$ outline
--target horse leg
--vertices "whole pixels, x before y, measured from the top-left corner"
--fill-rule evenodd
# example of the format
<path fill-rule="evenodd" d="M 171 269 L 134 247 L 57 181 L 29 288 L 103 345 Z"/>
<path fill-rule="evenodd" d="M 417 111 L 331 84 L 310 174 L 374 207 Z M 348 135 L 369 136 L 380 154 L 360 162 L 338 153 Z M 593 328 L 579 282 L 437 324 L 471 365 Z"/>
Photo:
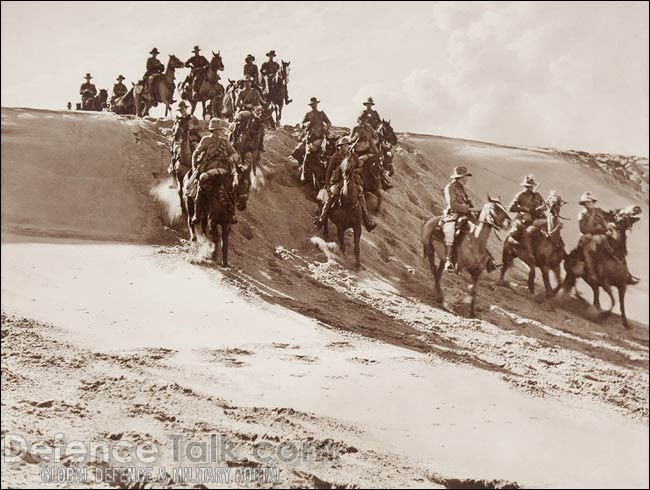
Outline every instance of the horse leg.
<path fill-rule="evenodd" d="M 360 257 L 360 239 L 362 230 L 360 224 L 357 224 L 354 228 L 354 244 L 355 264 L 355 268 L 358 272 L 361 268 Z"/>
<path fill-rule="evenodd" d="M 626 316 L 625 307 L 625 299 L 624 301 L 626 290 L 626 285 L 621 285 L 617 287 L 619 295 L 619 304 L 620 308 L 621 318 L 623 325 L 626 329 L 631 329 Z"/>
<path fill-rule="evenodd" d="M 197 239 L 196 236 L 195 226 L 192 221 L 192 216 L 194 213 L 194 209 L 195 205 L 193 199 L 189 198 L 187 200 L 187 221 L 190 234 L 191 241 L 195 243 Z"/>
<path fill-rule="evenodd" d="M 345 235 L 345 230 L 342 224 L 337 224 L 337 231 L 338 239 L 341 251 L 345 255 L 346 251 L 345 244 L 345 240 L 344 233 Z"/>
<path fill-rule="evenodd" d="M 556 286 L 553 290 L 553 294 L 555 295 L 560 289 L 562 287 L 562 283 L 560 267 L 559 264 L 552 269 L 556 280 L 557 285 Z"/>
<path fill-rule="evenodd" d="M 230 267 L 228 261 L 229 234 L 231 229 L 231 224 L 229 223 L 222 226 L 222 263 L 224 268 Z"/>
<path fill-rule="evenodd" d="M 330 241 L 329 240 L 329 218 L 326 218 L 323 223 L 323 237 L 326 242 Z"/>
<path fill-rule="evenodd" d="M 529 270 L 528 280 L 527 283 L 530 294 L 533 295 L 535 294 L 535 281 L 536 269 L 535 265 L 526 263 L 528 264 Z"/>
<path fill-rule="evenodd" d="M 512 264 L 514 259 L 511 252 L 506 244 L 503 249 L 502 254 L 502 265 L 500 273 L 500 277 L 498 281 L 497 280 L 497 285 L 509 287 L 509 284 L 505 280 L 505 274 Z"/>
<path fill-rule="evenodd" d="M 214 248 L 212 254 L 212 259 L 216 264 L 219 253 L 218 254 L 221 243 L 221 239 L 219 231 L 219 224 L 214 216 L 209 216 L 209 225 L 210 229 L 211 239 L 214 245 Z"/>
<path fill-rule="evenodd" d="M 205 120 L 206 110 L 206 102 L 205 100 L 201 100 L 202 108 L 202 119 Z"/>
<path fill-rule="evenodd" d="M 469 286 L 470 304 L 470 317 L 475 319 L 476 315 L 475 307 L 476 303 L 476 299 L 478 279 L 478 274 L 471 274 L 472 282 Z"/>

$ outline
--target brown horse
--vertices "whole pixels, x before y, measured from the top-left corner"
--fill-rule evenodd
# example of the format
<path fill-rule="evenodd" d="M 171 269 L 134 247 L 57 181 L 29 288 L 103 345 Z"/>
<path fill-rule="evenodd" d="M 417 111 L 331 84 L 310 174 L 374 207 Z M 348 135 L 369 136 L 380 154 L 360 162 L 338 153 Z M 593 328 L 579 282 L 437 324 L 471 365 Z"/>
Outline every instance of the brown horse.
<path fill-rule="evenodd" d="M 389 121 L 383 120 L 377 130 L 377 134 L 379 138 L 378 145 L 381 151 L 381 167 L 388 172 L 391 177 L 394 173 L 393 158 L 392 147 L 398 143 L 397 137 Z"/>
<path fill-rule="evenodd" d="M 184 67 L 184 63 L 174 55 L 169 55 L 169 59 L 165 71 L 161 74 L 155 74 L 150 76 L 148 81 L 149 93 L 145 95 L 142 91 L 136 90 L 135 94 L 136 110 L 139 116 L 148 115 L 150 108 L 155 106 L 159 103 L 165 103 L 165 118 L 171 111 L 171 107 L 175 85 L 175 70 Z"/>
<path fill-rule="evenodd" d="M 468 222 L 465 224 L 469 229 L 457 237 L 456 252 L 457 257 L 456 268 L 459 273 L 466 272 L 470 275 L 469 291 L 470 303 L 470 316 L 475 317 L 476 290 L 479 277 L 485 268 L 489 257 L 487 249 L 487 242 L 492 229 L 500 230 L 511 218 L 499 199 L 488 196 L 488 201 L 483 207 L 478 218 L 478 226 Z M 423 226 L 421 232 L 421 238 L 424 254 L 428 259 L 431 271 L 434 277 L 437 299 L 442 300 L 443 296 L 440 286 L 440 281 L 444 266 L 446 251 L 441 224 L 442 216 L 430 218 Z M 435 259 L 436 255 L 441 259 L 436 266 Z"/>
<path fill-rule="evenodd" d="M 222 103 L 225 91 L 223 86 L 218 82 L 218 72 L 224 70 L 224 65 L 220 52 L 215 53 L 212 51 L 213 56 L 209 64 L 204 70 L 204 72 L 196 75 L 202 77 L 198 92 L 198 99 L 194 100 L 192 92 L 192 82 L 189 77 L 179 84 L 182 99 L 189 101 L 191 105 L 191 114 L 193 115 L 198 102 L 201 102 L 202 108 L 202 116 L 205 120 L 206 112 L 206 102 L 210 100 L 210 117 L 221 117 L 221 111 Z"/>
<path fill-rule="evenodd" d="M 341 164 L 343 184 L 340 195 L 339 204 L 330 210 L 323 224 L 323 237 L 328 242 L 329 236 L 328 220 L 336 225 L 339 245 L 344 255 L 346 251 L 345 240 L 345 231 L 350 228 L 353 228 L 354 240 L 355 270 L 359 271 L 361 267 L 360 256 L 360 242 L 362 231 L 362 214 L 360 205 L 357 194 L 357 186 L 354 180 L 354 169 L 350 163 L 349 154 Z"/>
<path fill-rule="evenodd" d="M 263 110 L 260 108 L 251 112 L 251 114 L 243 124 L 238 136 L 231 143 L 239 155 L 242 162 L 245 162 L 245 155 L 251 154 L 251 162 L 248 166 L 252 175 L 256 175 L 257 166 L 260 159 L 260 150 L 262 147 L 264 136 L 264 124 L 262 116 Z M 231 138 L 234 137 L 234 132 L 231 132 Z"/>
<path fill-rule="evenodd" d="M 604 242 L 599 246 L 593 258 L 593 262 L 596 276 L 595 280 L 585 277 L 584 254 L 580 246 L 570 252 L 565 261 L 566 277 L 559 292 L 564 295 L 569 293 L 575 286 L 578 278 L 582 278 L 592 288 L 595 308 L 601 312 L 599 294 L 601 286 L 610 297 L 611 305 L 606 314 L 610 313 L 615 305 L 615 301 L 612 291 L 612 285 L 618 289 L 622 324 L 626 328 L 630 328 L 627 319 L 625 309 L 625 295 L 627 287 L 630 283 L 630 274 L 626 263 L 627 251 L 627 233 L 639 219 L 638 215 L 642 212 L 640 206 L 631 206 L 625 209 L 610 211 L 606 213 L 610 226 Z"/>
<path fill-rule="evenodd" d="M 275 113 L 275 119 L 274 123 L 275 127 L 280 126 L 281 122 L 282 112 L 287 92 L 287 87 L 290 69 L 289 66 L 291 62 L 286 62 L 282 60 L 281 63 L 281 67 L 272 79 L 268 80 L 269 90 L 268 94 L 266 94 L 266 99 L 273 109 Z"/>
<path fill-rule="evenodd" d="M 217 262 L 219 245 L 221 247 L 223 267 L 229 267 L 228 257 L 229 237 L 232 225 L 232 218 L 235 212 L 232 201 L 237 210 L 244 211 L 247 205 L 251 184 L 249 168 L 239 164 L 236 168 L 237 174 L 232 185 L 232 196 L 229 197 L 223 182 L 223 176 L 214 176 L 204 196 L 205 200 L 202 206 L 205 211 L 201 217 L 201 229 L 204 236 L 209 236 L 214 246 L 211 259 Z M 185 206 L 188 211 L 188 225 L 192 241 L 196 240 L 195 226 L 189 216 L 193 213 L 195 204 L 194 200 L 188 193 L 184 194 Z M 187 183 L 190 174 L 187 173 L 184 180 L 184 188 Z M 219 228 L 221 226 L 221 234 Z"/>
<path fill-rule="evenodd" d="M 528 288 L 531 294 L 535 294 L 535 279 L 536 267 L 540 268 L 546 292 L 546 298 L 550 300 L 561 285 L 561 279 L 560 266 L 566 255 L 561 234 L 562 225 L 560 213 L 561 207 L 566 204 L 558 195 L 553 197 L 549 202 L 548 230 L 541 230 L 537 227 L 531 226 L 524 232 L 521 246 L 516 246 L 507 240 L 504 244 L 502 255 L 502 265 L 500 278 L 498 282 L 499 285 L 508 285 L 504 278 L 507 271 L 512 265 L 514 259 L 518 258 L 529 267 Z M 556 278 L 556 288 L 551 287 L 549 271 L 553 271 Z M 528 251 L 528 244 L 533 253 L 531 257 Z"/>

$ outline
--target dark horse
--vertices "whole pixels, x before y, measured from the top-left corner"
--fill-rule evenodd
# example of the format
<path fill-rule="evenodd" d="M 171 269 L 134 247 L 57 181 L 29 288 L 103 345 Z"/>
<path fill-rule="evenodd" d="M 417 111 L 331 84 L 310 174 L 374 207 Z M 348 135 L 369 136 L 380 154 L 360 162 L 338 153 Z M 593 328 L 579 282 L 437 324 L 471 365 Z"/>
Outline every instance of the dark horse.
<path fill-rule="evenodd" d="M 277 72 L 273 79 L 269 80 L 269 91 L 266 95 L 267 102 L 273 107 L 275 114 L 275 121 L 274 123 L 277 128 L 281 123 L 282 112 L 287 92 L 287 87 L 290 69 L 289 68 L 290 62 L 286 62 L 282 60 L 281 63 L 281 67 Z"/>
<path fill-rule="evenodd" d="M 84 91 L 82 95 L 82 99 L 81 110 L 91 111 L 95 111 L 99 112 L 107 108 L 108 95 L 108 91 L 105 89 L 100 89 L 99 93 L 93 97 L 92 92 L 88 91 Z"/>
<path fill-rule="evenodd" d="M 492 229 L 500 230 L 511 218 L 499 199 L 488 196 L 488 201 L 483 207 L 479 215 L 477 225 L 466 221 L 464 228 L 468 228 L 457 238 L 456 251 L 456 269 L 460 272 L 467 272 L 470 277 L 469 290 L 470 316 L 475 318 L 475 310 L 476 294 L 478 279 L 485 268 L 489 258 L 487 247 L 487 242 Z M 443 295 L 440 286 L 440 280 L 444 267 L 446 252 L 441 224 L 443 216 L 437 216 L 428 220 L 423 226 L 421 232 L 421 239 L 424 254 L 427 258 L 434 278 L 436 295 L 438 300 L 443 300 Z M 436 266 L 435 260 L 436 254 L 440 260 Z"/>
<path fill-rule="evenodd" d="M 350 228 L 353 228 L 354 238 L 355 270 L 359 271 L 361 267 L 360 256 L 360 242 L 362 231 L 362 215 L 361 208 L 357 194 L 357 186 L 354 181 L 354 169 L 351 163 L 348 155 L 341 164 L 341 171 L 343 183 L 338 204 L 329 211 L 327 219 L 323 222 L 323 237 L 327 242 L 329 239 L 329 234 L 328 221 L 332 221 L 336 225 L 339 245 L 344 255 L 346 250 L 345 241 L 345 231 Z"/>
<path fill-rule="evenodd" d="M 165 71 L 161 74 L 154 74 L 149 77 L 149 92 L 146 96 L 141 90 L 135 90 L 135 95 L 136 113 L 140 116 L 148 115 L 150 108 L 160 103 L 165 103 L 165 118 L 171 111 L 171 105 L 173 98 L 175 83 L 175 70 L 184 67 L 184 63 L 174 55 L 169 55 L 169 59 Z"/>
<path fill-rule="evenodd" d="M 213 176 L 204 195 L 205 200 L 202 205 L 203 212 L 200 223 L 203 236 L 209 236 L 214 246 L 211 258 L 216 262 L 219 254 L 218 250 L 221 245 L 222 267 L 229 267 L 228 258 L 228 243 L 232 219 L 234 213 L 233 202 L 237 210 L 245 211 L 251 185 L 250 170 L 242 165 L 237 165 L 236 170 L 237 175 L 232 184 L 232 197 L 228 196 L 223 180 L 223 175 Z M 195 202 L 188 192 L 184 192 L 185 206 L 189 214 L 193 213 Z M 192 241 L 196 240 L 195 226 L 188 217 L 188 225 Z M 184 182 L 184 187 L 188 180 L 188 173 Z"/>
<path fill-rule="evenodd" d="M 377 134 L 379 138 L 379 147 L 381 151 L 381 162 L 383 169 L 387 171 L 391 177 L 394 173 L 393 158 L 392 147 L 398 143 L 397 137 L 389 121 L 383 120 L 377 130 Z"/>
<path fill-rule="evenodd" d="M 248 166 L 252 176 L 256 175 L 257 166 L 260 159 L 260 150 L 262 146 L 264 135 L 264 130 L 263 111 L 261 108 L 251 112 L 251 114 L 242 125 L 238 135 L 231 143 L 239 155 L 242 162 L 245 162 L 245 155 L 251 154 L 251 162 Z M 234 137 L 234 132 L 231 132 L 231 137 Z"/>
<path fill-rule="evenodd" d="M 601 311 L 599 292 L 601 286 L 610 297 L 611 305 L 607 313 L 610 313 L 615 305 L 615 301 L 612 291 L 612 285 L 618 289 L 622 324 L 626 328 L 630 328 L 627 319 L 625 311 L 625 295 L 627 287 L 630 283 L 630 274 L 626 263 L 627 249 L 627 233 L 640 218 L 641 208 L 637 206 L 631 206 L 621 210 L 613 210 L 606 213 L 609 221 L 609 230 L 603 243 L 599 245 L 593 259 L 596 276 L 595 280 L 585 277 L 584 255 L 580 246 L 572 250 L 565 260 L 565 266 L 566 276 L 559 293 L 567 294 L 575 287 L 577 278 L 582 278 L 593 290 L 594 304 L 598 311 Z"/>
<path fill-rule="evenodd" d="M 521 245 L 517 247 L 507 240 L 505 241 L 502 254 L 502 265 L 500 278 L 498 282 L 501 285 L 508 285 L 504 279 L 506 272 L 512 265 L 514 259 L 518 258 L 529 267 L 528 288 L 530 293 L 535 294 L 535 274 L 537 266 L 541 270 L 546 292 L 546 298 L 550 300 L 561 285 L 561 277 L 560 266 L 566 255 L 561 234 L 562 226 L 560 212 L 562 206 L 566 204 L 558 194 L 552 194 L 548 201 L 549 211 L 547 230 L 541 230 L 537 227 L 531 226 L 524 232 Z M 556 289 L 550 285 L 549 271 L 553 271 L 556 278 Z M 528 244 L 532 253 L 532 257 L 529 253 Z"/>
<path fill-rule="evenodd" d="M 192 95 L 192 81 L 188 78 L 179 84 L 182 99 L 189 101 L 191 105 L 191 114 L 193 115 L 199 101 L 202 105 L 202 116 L 205 120 L 206 110 L 206 102 L 210 101 L 210 110 L 209 115 L 212 117 L 220 117 L 223 98 L 224 96 L 224 87 L 218 82 L 218 72 L 224 70 L 224 65 L 220 52 L 215 53 L 211 52 L 213 56 L 208 66 L 200 73 L 196 75 L 202 77 L 198 92 L 198 99 L 193 99 Z"/>

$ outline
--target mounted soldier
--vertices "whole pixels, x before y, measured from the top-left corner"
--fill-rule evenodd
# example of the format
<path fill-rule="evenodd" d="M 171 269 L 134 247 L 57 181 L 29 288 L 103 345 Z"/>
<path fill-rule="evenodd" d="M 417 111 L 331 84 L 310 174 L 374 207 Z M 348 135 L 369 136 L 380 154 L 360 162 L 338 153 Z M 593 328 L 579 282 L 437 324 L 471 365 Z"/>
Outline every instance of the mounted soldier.
<path fill-rule="evenodd" d="M 155 47 L 150 51 L 151 57 L 147 59 L 145 73 L 143 77 L 144 87 L 144 93 L 148 95 L 150 100 L 155 100 L 155 95 L 153 92 L 153 87 L 155 87 L 154 79 L 159 76 L 164 72 L 165 68 L 163 64 L 157 57 L 159 51 Z"/>
<path fill-rule="evenodd" d="M 196 196 L 194 200 L 194 214 L 190 221 L 194 224 L 200 223 L 204 203 L 202 195 L 210 185 L 223 185 L 227 198 L 232 201 L 232 190 L 237 176 L 236 165 L 240 159 L 237 152 L 223 135 L 223 128 L 220 121 L 216 118 L 211 118 L 208 128 L 211 134 L 202 138 L 192 155 L 192 174 L 186 183 L 187 192 L 191 195 L 196 186 Z M 237 223 L 234 214 L 234 201 L 232 223 Z"/>
<path fill-rule="evenodd" d="M 547 226 L 547 217 L 545 212 L 547 209 L 547 205 L 542 195 L 535 190 L 538 185 L 533 175 L 527 175 L 521 183 L 524 189 L 517 194 L 513 200 L 509 208 L 509 212 L 517 213 L 516 217 L 513 221 L 511 229 L 506 240 L 516 247 L 520 247 L 525 237 L 525 233 L 534 231 L 527 228 L 531 226 L 540 229 Z M 531 240 L 526 240 L 526 247 L 530 256 L 533 257 Z"/>
<path fill-rule="evenodd" d="M 254 86 L 259 87 L 260 84 L 258 67 L 254 62 L 255 58 L 252 54 L 248 54 L 245 59 L 245 64 L 243 68 L 243 75 L 244 79 L 250 77 Z"/>
<path fill-rule="evenodd" d="M 235 104 L 236 112 L 234 119 L 235 125 L 231 139 L 232 141 L 236 141 L 244 128 L 253 111 L 262 106 L 263 100 L 258 90 L 252 87 L 253 79 L 248 75 L 244 80 L 244 87 L 239 93 Z"/>
<path fill-rule="evenodd" d="M 121 74 L 116 79 L 117 83 L 114 84 L 113 88 L 113 92 L 111 98 L 111 106 L 118 99 L 124 96 L 128 91 L 127 87 L 122 83 L 125 78 Z"/>
<path fill-rule="evenodd" d="M 455 247 L 456 243 L 456 232 L 464 222 L 471 220 L 473 213 L 477 212 L 472 202 L 469 197 L 465 186 L 469 177 L 473 175 L 463 166 L 455 167 L 453 175 L 450 176 L 451 180 L 444 189 L 444 195 L 446 203 L 446 207 L 444 211 L 443 222 L 444 243 L 446 247 L 445 267 L 445 271 L 450 272 L 454 272 L 456 259 Z"/>
<path fill-rule="evenodd" d="M 192 154 L 202 138 L 198 119 L 187 112 L 188 106 L 185 101 L 181 101 L 178 106 L 176 119 L 172 127 L 172 144 L 173 162 L 177 162 L 181 160 L 182 143 L 187 139 L 189 146 L 190 153 Z M 181 162 L 184 163 L 191 163 L 189 162 Z"/>
<path fill-rule="evenodd" d="M 581 236 L 578 245 L 582 250 L 585 261 L 586 271 L 585 277 L 589 280 L 597 280 L 596 274 L 593 262 L 593 255 L 606 238 L 608 230 L 608 220 L 605 211 L 596 205 L 597 200 L 589 190 L 581 196 L 579 204 L 585 208 L 579 212 L 578 219 Z"/>
<path fill-rule="evenodd" d="M 318 229 L 322 227 L 330 210 L 339 199 L 343 185 L 343 178 L 341 164 L 347 158 L 352 165 L 351 171 L 353 175 L 353 180 L 352 184 L 357 186 L 357 196 L 361 209 L 363 222 L 368 232 L 371 232 L 376 226 L 369 216 L 364 195 L 363 185 L 361 177 L 361 173 L 363 169 L 363 161 L 359 159 L 354 151 L 350 148 L 351 142 L 350 137 L 344 136 L 337 143 L 337 151 L 330 159 L 326 173 L 326 189 L 328 193 L 327 199 L 323 205 L 320 217 L 315 219 L 315 224 Z"/>
<path fill-rule="evenodd" d="M 81 85 L 80 89 L 80 93 L 82 100 L 82 107 L 86 106 L 86 101 L 96 96 L 97 94 L 97 90 L 94 84 L 89 81 L 93 78 L 88 72 L 85 77 L 86 82 Z"/>
<path fill-rule="evenodd" d="M 272 91 L 280 66 L 274 59 L 276 55 L 275 50 L 272 50 L 265 54 L 269 59 L 261 65 L 260 71 L 262 78 L 262 86 L 264 93 L 268 95 Z M 288 94 L 288 83 L 284 90 L 284 101 L 287 105 L 292 102 Z M 290 62 L 283 63 L 288 66 Z"/>
<path fill-rule="evenodd" d="M 361 159 L 366 160 L 372 158 L 376 158 L 379 163 L 378 169 L 381 185 L 384 190 L 388 190 L 393 187 L 386 175 L 382 162 L 382 154 L 379 145 L 379 136 L 368 120 L 368 115 L 361 114 L 357 120 L 357 124 L 350 132 L 350 137 L 355 146 L 355 150 L 357 154 Z"/>
<path fill-rule="evenodd" d="M 308 145 L 317 148 L 321 145 L 323 140 L 327 135 L 332 124 L 327 115 L 322 111 L 318 110 L 318 104 L 321 102 L 315 97 L 311 97 L 309 104 L 311 111 L 307 112 L 304 117 L 302 123 L 302 132 L 299 142 L 290 156 L 297 161 L 301 161 L 300 155 L 307 150 Z"/>
<path fill-rule="evenodd" d="M 370 97 L 363 104 L 365 108 L 360 115 L 359 118 L 366 120 L 371 127 L 377 131 L 382 122 L 382 120 L 377 111 L 371 108 L 375 105 L 372 97 Z"/>
<path fill-rule="evenodd" d="M 192 53 L 194 55 L 185 62 L 185 67 L 192 69 L 185 82 L 186 84 L 191 78 L 192 88 L 192 99 L 198 99 L 198 92 L 205 73 L 205 68 L 209 65 L 209 61 L 203 56 L 199 54 L 201 50 L 198 46 L 194 46 Z"/>

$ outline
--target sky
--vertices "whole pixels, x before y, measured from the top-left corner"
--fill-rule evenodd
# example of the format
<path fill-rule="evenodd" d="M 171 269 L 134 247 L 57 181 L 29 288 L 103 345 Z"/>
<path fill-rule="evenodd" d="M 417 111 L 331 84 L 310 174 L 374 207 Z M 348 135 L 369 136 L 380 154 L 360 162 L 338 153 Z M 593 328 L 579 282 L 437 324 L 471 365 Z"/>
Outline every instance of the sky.
<path fill-rule="evenodd" d="M 398 130 L 516 145 L 550 147 L 648 156 L 649 125 L 648 2 L 204 2 L 2 2 L 1 106 L 64 109 L 67 102 L 76 103 L 85 72 L 91 72 L 97 88 L 111 88 L 118 74 L 124 74 L 127 84 L 142 77 L 148 53 L 155 45 L 164 64 L 172 53 L 185 61 L 197 43 L 209 59 L 211 50 L 222 52 L 225 68 L 221 79 L 240 77 L 245 56 L 251 52 L 260 66 L 268 50 L 275 49 L 280 59 L 291 60 L 290 94 L 294 102 L 285 108 L 283 122 L 291 124 L 301 121 L 310 97 L 317 96 L 334 125 L 351 126 L 368 96 L 373 96 L 378 112 Z"/>

